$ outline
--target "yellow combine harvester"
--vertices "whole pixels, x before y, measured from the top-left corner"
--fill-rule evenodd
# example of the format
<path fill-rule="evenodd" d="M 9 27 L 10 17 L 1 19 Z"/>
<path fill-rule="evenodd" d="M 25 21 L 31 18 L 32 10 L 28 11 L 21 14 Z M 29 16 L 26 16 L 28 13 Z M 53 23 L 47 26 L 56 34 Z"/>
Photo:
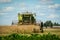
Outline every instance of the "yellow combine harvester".
<path fill-rule="evenodd" d="M 36 29 L 39 29 L 39 30 L 41 29 L 43 33 L 43 27 L 42 27 L 43 26 L 42 23 L 41 24 L 36 22 L 36 19 L 35 16 L 37 15 L 33 13 L 30 12 L 18 13 L 18 22 L 17 22 L 17 25 L 20 25 L 20 27 L 26 26 L 26 29 L 27 27 L 33 27 L 33 28 L 31 28 L 31 30 L 33 29 L 35 33 Z M 12 22 L 12 26 L 14 23 Z M 40 27 L 41 26 L 41 27 Z"/>
<path fill-rule="evenodd" d="M 24 13 L 21 13 L 23 14 L 18 13 L 18 24 L 35 24 L 36 22 L 36 20 L 33 14 L 28 12 Z"/>

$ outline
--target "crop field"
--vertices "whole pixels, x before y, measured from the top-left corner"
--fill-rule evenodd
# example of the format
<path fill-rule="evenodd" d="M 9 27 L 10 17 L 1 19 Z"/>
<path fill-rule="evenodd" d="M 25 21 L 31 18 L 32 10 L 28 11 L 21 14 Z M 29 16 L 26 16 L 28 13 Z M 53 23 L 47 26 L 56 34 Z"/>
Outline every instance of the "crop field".
<path fill-rule="evenodd" d="M 58 28 L 54 27 L 56 28 L 46 28 L 42 29 L 44 30 L 44 33 L 41 33 L 40 30 L 39 26 L 35 25 L 37 26 L 33 25 L 24 25 L 16 26 L 18 25 L 15 25 L 11 26 L 0 26 L 0 37 L 2 35 L 6 35 L 14 33 L 18 33 L 21 34 L 19 33 L 24 34 L 29 34 L 33 33 L 33 29 L 36 29 L 37 33 L 40 34 L 45 34 L 49 33 L 53 34 L 60 35 L 60 28 L 56 27 Z"/>
<path fill-rule="evenodd" d="M 0 26 L 0 33 L 1 35 L 6 34 L 16 33 L 20 33 L 24 34 L 25 33 L 29 34 L 32 33 L 34 28 L 37 29 L 35 30 L 39 32 L 39 26 L 31 25 L 22 25 L 16 26 L 18 25 L 14 25 L 12 26 Z"/>
<path fill-rule="evenodd" d="M 59 27 L 47 28 L 43 28 L 44 32 L 45 33 L 41 33 L 40 30 L 39 26 L 35 25 L 22 25 L 16 26 L 18 25 L 13 25 L 11 26 L 0 26 L 0 40 L 60 40 L 60 28 Z M 32 29 L 34 29 L 38 32 L 34 33 L 33 31 L 35 31 Z"/>
<path fill-rule="evenodd" d="M 60 28 L 46 28 L 48 29 L 44 29 L 44 33 L 48 33 L 55 34 L 60 36 Z"/>
<path fill-rule="evenodd" d="M 41 35 L 39 34 L 30 34 L 30 36 L 26 35 L 25 35 L 14 33 L 15 34 L 11 34 L 7 36 L 0 36 L 0 40 L 60 40 L 60 37 L 54 34 L 49 34 L 51 33 Z"/>

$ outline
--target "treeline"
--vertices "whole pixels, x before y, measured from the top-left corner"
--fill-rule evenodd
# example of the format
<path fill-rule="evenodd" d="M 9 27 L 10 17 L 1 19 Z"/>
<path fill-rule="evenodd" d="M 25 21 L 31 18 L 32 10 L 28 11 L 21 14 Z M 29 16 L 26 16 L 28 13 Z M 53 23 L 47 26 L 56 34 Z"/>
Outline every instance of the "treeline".
<path fill-rule="evenodd" d="M 54 25 L 55 26 L 60 26 L 60 24 L 55 22 Z"/>
<path fill-rule="evenodd" d="M 54 26 L 60 26 L 60 24 L 55 22 L 54 24 L 52 21 L 46 21 L 44 24 L 45 27 L 48 28 L 46 27 L 51 27 L 52 28 Z"/>

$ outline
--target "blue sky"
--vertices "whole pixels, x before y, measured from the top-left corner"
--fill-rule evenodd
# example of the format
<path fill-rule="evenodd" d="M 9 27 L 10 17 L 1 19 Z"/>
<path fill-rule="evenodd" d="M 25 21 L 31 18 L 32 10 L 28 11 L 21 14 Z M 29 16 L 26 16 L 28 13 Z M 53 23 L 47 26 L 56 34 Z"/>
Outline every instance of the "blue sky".
<path fill-rule="evenodd" d="M 40 20 L 44 22 L 48 20 L 51 20 L 52 22 L 56 22 L 60 23 L 60 0 L 0 0 L 0 25 L 11 25 L 12 20 L 13 21 L 17 21 L 18 19 L 17 18 L 17 14 L 20 13 L 28 11 L 29 12 L 36 13 L 36 20 L 39 21 Z"/>

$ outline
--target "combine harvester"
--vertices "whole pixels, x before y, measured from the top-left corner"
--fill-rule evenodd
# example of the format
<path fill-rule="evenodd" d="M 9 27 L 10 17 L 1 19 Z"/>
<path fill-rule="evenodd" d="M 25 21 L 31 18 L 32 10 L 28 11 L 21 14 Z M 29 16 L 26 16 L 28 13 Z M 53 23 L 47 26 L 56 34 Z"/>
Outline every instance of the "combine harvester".
<path fill-rule="evenodd" d="M 25 29 L 31 28 L 31 30 L 35 30 L 36 29 L 40 30 L 40 23 L 36 23 L 36 17 L 35 19 L 36 15 L 35 13 L 28 12 L 24 12 L 22 13 L 18 13 L 18 20 L 17 25 L 22 28 L 22 27 L 27 28 Z M 14 24 L 13 22 L 12 24 Z"/>

